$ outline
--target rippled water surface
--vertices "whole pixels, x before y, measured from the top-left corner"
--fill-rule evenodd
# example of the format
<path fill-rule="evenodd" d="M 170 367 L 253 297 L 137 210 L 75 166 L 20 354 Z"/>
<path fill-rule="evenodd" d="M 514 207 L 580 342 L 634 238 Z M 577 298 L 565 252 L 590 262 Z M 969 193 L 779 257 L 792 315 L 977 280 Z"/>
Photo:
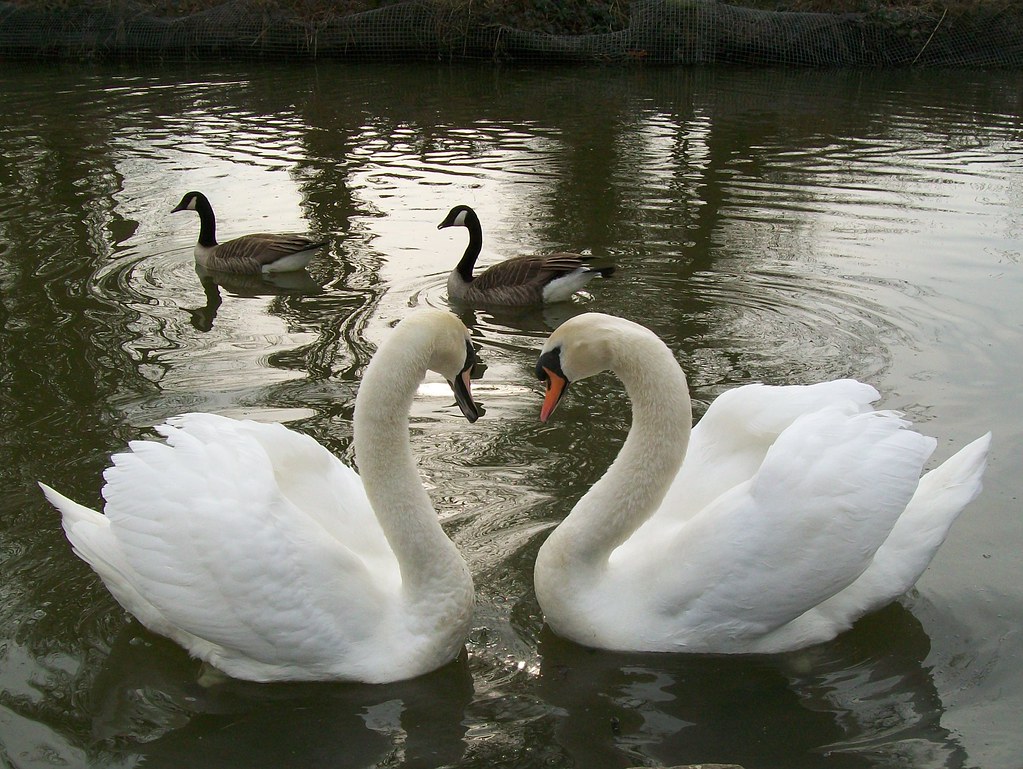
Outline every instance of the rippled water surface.
<path fill-rule="evenodd" d="M 7 63 L 0 71 L 0 478 L 0 766 L 295 767 L 605 767 L 718 762 L 754 767 L 971 767 L 1018 769 L 1023 751 L 1023 528 L 1020 509 L 1023 253 L 1023 75 L 1017 73 L 841 72 L 383 67 L 160 69 L 49 68 Z M 286 422 L 350 460 L 353 399 L 365 365 L 390 326 L 415 306 L 448 307 L 444 278 L 465 247 L 465 231 L 435 227 L 457 202 L 476 207 L 485 229 L 483 262 L 540 250 L 582 250 L 617 260 L 618 273 L 568 305 L 504 312 L 456 309 L 471 328 L 487 370 L 474 387 L 487 415 L 469 427 L 440 386 L 424 386 L 413 412 L 413 445 L 442 521 L 470 564 L 479 595 L 466 658 L 422 679 L 389 686 L 198 684 L 199 665 L 128 618 L 85 564 L 76 559 L 34 481 L 41 479 L 89 505 L 100 505 L 101 473 L 111 454 L 170 415 L 193 409 Z M 788 655 L 731 658 L 594 653 L 559 640 L 545 629 L 532 590 L 532 559 L 547 534 L 613 459 L 628 426 L 628 405 L 617 381 L 607 376 L 581 383 L 548 427 L 538 424 L 539 395 L 531 373 L 541 341 L 563 320 L 588 308 L 640 320 L 660 334 L 683 362 L 700 415 L 717 393 L 746 382 L 797 383 L 851 375 L 879 386 L 885 406 L 905 411 L 939 441 L 938 458 L 991 428 L 996 438 L 983 495 L 967 509 L 914 591 L 830 643 Z M 196 217 L 168 212 L 187 189 L 204 190 L 217 210 L 221 237 L 253 231 L 311 231 L 331 240 L 307 273 L 274 280 L 200 278 L 192 263 Z"/>

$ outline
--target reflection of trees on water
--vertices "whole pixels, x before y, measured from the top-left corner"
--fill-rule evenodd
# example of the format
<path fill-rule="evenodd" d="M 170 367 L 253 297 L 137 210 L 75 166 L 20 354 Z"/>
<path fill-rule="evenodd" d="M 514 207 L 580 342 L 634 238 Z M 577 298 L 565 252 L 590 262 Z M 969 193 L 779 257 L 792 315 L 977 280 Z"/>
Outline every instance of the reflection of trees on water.
<path fill-rule="evenodd" d="M 10 94 L 0 101 L 0 132 L 4 147 L 0 160 L 0 283 L 6 318 L 0 333 L 0 433 L 3 497 L 0 507 L 0 539 L 10 560 L 4 564 L 6 588 L 0 607 L 4 637 L 11 638 L 19 625 L 24 637 L 32 625 L 33 646 L 42 652 L 75 637 L 74 623 L 64 622 L 81 593 L 67 584 L 93 582 L 82 570 L 63 575 L 46 563 L 59 529 L 59 518 L 40 501 L 34 482 L 64 472 L 64 490 L 77 495 L 84 490 L 83 477 L 93 482 L 105 460 L 93 447 L 120 443 L 126 433 L 108 399 L 116 391 L 144 392 L 150 389 L 123 346 L 135 314 L 91 294 L 88 285 L 95 268 L 122 250 L 138 224 L 121 216 L 115 199 L 123 183 L 109 144 L 117 122 L 85 89 L 63 91 L 58 116 L 37 112 L 46 108 L 40 101 Z M 39 88 L 61 90 L 66 80 L 55 73 L 40 77 Z M 67 467 L 84 468 L 84 472 L 67 474 Z M 40 613 L 39 606 L 52 606 L 51 610 Z"/>
<path fill-rule="evenodd" d="M 292 316 L 324 325 L 374 302 L 378 257 L 350 221 L 360 205 L 349 184 L 353 170 L 378 161 L 359 144 L 366 137 L 418 142 L 421 156 L 439 164 L 450 152 L 470 152 L 472 141 L 500 141 L 472 129 L 488 125 L 535 125 L 558 140 L 549 146 L 555 177 L 549 187 L 522 187 L 539 198 L 511 202 L 544 231 L 538 239 L 551 245 L 603 251 L 626 240 L 638 253 L 618 255 L 624 266 L 616 280 L 631 286 L 640 281 L 650 250 L 628 223 L 653 179 L 662 204 L 642 208 L 641 222 L 658 232 L 676 232 L 698 245 L 680 252 L 674 267 L 685 275 L 709 268 L 712 255 L 746 247 L 745 235 L 731 248 L 729 228 L 742 228 L 722 211 L 739 203 L 733 180 L 740 165 L 746 178 L 783 181 L 792 165 L 770 162 L 793 147 L 824 152 L 832 141 L 829 120 L 848 135 L 876 136 L 885 134 L 884 74 L 849 73 L 849 89 L 808 89 L 805 73 L 618 70 L 602 70 L 595 89 L 591 70 L 504 74 L 488 69 L 324 67 L 311 78 L 306 68 L 257 73 L 243 86 L 228 76 L 223 83 L 204 83 L 198 107 L 214 106 L 218 130 L 206 138 L 213 149 L 232 150 L 231 115 L 242 114 L 248 123 L 272 123 L 294 113 L 300 124 L 287 126 L 303 147 L 294 168 L 314 231 L 337 233 L 341 257 L 317 265 L 316 280 L 329 289 L 318 300 L 305 302 Z M 82 291 L 93 271 L 114 253 L 135 229 L 118 212 L 116 196 L 122 186 L 118 169 L 125 132 L 151 123 L 156 130 L 186 131 L 197 106 L 193 89 L 162 87 L 155 98 L 132 93 L 126 115 L 118 115 L 116 96 L 89 89 L 63 89 L 61 112 L 73 125 L 38 115 L 21 115 L 13 102 L 3 112 L 8 150 L 0 161 L 0 172 L 10 205 L 24 205 L 24 213 L 5 213 L 4 312 L 20 337 L 2 363 L 13 386 L 10 396 L 64 389 L 60 401 L 79 404 L 72 414 L 105 409 L 102 390 L 147 388 L 147 379 L 132 374 L 130 316 Z M 638 318 L 650 317 L 668 334 L 685 320 L 688 335 L 700 335 L 704 302 L 694 295 L 688 302 L 648 306 L 623 303 Z M 1004 112 L 1014 95 L 989 90 L 989 111 Z M 907 94 L 901 77 L 903 111 L 924 103 L 925 87 Z M 330 365 L 322 349 L 309 362 L 320 374 L 348 372 Z M 342 286 L 362 293 L 357 307 L 336 305 Z M 782 232 L 773 248 L 801 253 L 793 232 Z M 665 142 L 652 142 L 646 132 L 652 123 L 675 133 Z M 356 340 L 329 327 L 325 333 L 338 347 Z M 380 84 L 398 76 L 407 87 L 395 91 Z M 15 411 L 40 405 L 17 398 Z M 817 193 L 807 184 L 799 192 L 808 199 Z M 928 115 L 927 130 L 942 131 Z M 438 211 L 452 202 L 438 195 Z M 651 168 L 641 163 L 652 156 L 660 158 Z"/>
<path fill-rule="evenodd" d="M 0 265 L 6 319 L 0 373 L 5 385 L 4 433 L 15 434 L 21 424 L 35 424 L 39 439 L 22 448 L 30 455 L 60 447 L 72 420 L 87 413 L 97 426 L 115 421 L 102 397 L 109 386 L 131 386 L 131 365 L 119 343 L 121 336 L 117 308 L 93 301 L 85 287 L 98 262 L 109 259 L 132 234 L 136 224 L 121 217 L 115 199 L 122 181 L 108 147 L 113 128 L 103 105 L 91 101 L 88 94 L 68 91 L 59 122 L 26 110 L 17 100 L 5 98 L 0 105 L 4 152 L 0 154 L 0 187 L 4 200 L 0 234 Z M 95 255 L 94 259 L 82 259 L 83 254 Z"/>

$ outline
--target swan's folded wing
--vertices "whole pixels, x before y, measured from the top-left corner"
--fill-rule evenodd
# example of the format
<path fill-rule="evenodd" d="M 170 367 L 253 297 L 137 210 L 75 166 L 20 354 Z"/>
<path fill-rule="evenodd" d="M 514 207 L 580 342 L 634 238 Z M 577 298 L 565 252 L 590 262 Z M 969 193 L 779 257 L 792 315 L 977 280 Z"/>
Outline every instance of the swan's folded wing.
<path fill-rule="evenodd" d="M 392 554 L 375 514 L 366 497 L 362 481 L 354 470 L 346 465 L 313 438 L 276 423 L 262 423 L 249 420 L 236 420 L 210 414 L 194 413 L 170 418 L 166 425 L 157 428 L 171 446 L 176 445 L 178 435 L 193 436 L 203 442 L 212 444 L 225 440 L 225 435 L 232 434 L 237 441 L 257 441 L 269 460 L 279 492 L 294 505 L 294 514 L 311 519 L 310 524 L 321 527 L 334 539 L 343 543 L 365 560 L 392 560 Z"/>
<path fill-rule="evenodd" d="M 991 437 L 989 433 L 964 447 L 938 467 L 924 475 L 906 510 L 899 518 L 885 542 L 876 552 L 869 567 L 856 581 L 816 608 L 812 616 L 804 616 L 805 624 L 824 623 L 832 627 L 846 627 L 865 612 L 875 610 L 894 600 L 913 586 L 922 574 L 945 539 L 952 524 L 965 507 L 980 493 Z"/>
<path fill-rule="evenodd" d="M 797 419 L 770 449 L 757 475 L 726 493 L 672 533 L 667 572 L 659 578 L 661 611 L 685 616 L 684 627 L 720 627 L 720 632 L 740 642 L 743 637 L 755 638 L 785 624 L 852 583 L 867 568 L 915 491 L 923 464 L 935 447 L 935 440 L 903 428 L 908 424 L 889 412 L 849 415 L 839 409 L 828 409 Z"/>
<path fill-rule="evenodd" d="M 106 514 L 136 589 L 165 619 L 168 626 L 150 628 L 180 641 L 184 632 L 255 659 L 281 660 L 282 655 L 301 658 L 308 643 L 350 643 L 369 632 L 357 623 L 371 621 L 382 594 L 394 588 L 397 578 L 396 567 L 379 582 L 359 554 L 330 534 L 313 515 L 304 514 L 283 491 L 277 476 L 298 469 L 274 466 L 261 442 L 232 429 L 229 419 L 220 424 L 204 422 L 201 427 L 217 427 L 217 441 L 205 442 L 200 427 L 191 435 L 187 418 L 166 432 L 173 445 L 142 441 L 131 443 L 131 451 L 114 456 L 114 466 L 105 473 Z M 322 486 L 319 490 L 328 497 L 337 492 Z M 351 617 L 352 623 L 338 623 L 338 617 Z"/>
<path fill-rule="evenodd" d="M 655 517 L 666 516 L 681 521 L 701 510 L 722 493 L 751 478 L 761 465 L 768 451 L 781 434 L 799 418 L 825 408 L 838 408 L 851 415 L 868 411 L 880 394 L 871 386 L 849 378 L 808 385 L 768 386 L 760 384 L 747 385 L 727 391 L 714 400 L 693 431 L 684 463 Z"/>

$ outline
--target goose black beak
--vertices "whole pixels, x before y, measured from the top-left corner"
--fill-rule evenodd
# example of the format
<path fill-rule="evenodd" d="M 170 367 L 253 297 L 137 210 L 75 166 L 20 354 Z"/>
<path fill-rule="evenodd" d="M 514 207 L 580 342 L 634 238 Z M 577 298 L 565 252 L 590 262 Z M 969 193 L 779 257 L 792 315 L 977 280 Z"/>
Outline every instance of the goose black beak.
<path fill-rule="evenodd" d="M 461 372 L 455 380 L 449 382 L 454 394 L 456 402 L 465 417 L 470 423 L 474 423 L 480 417 L 480 411 L 478 405 L 474 402 L 471 392 L 471 381 L 470 377 L 472 369 L 471 365 Z"/>

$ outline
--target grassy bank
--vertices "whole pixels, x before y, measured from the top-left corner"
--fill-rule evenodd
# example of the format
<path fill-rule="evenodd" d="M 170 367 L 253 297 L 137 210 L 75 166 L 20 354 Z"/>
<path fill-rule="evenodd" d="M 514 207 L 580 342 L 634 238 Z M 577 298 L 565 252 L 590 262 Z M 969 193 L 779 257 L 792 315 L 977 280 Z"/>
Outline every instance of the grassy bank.
<path fill-rule="evenodd" d="M 630 16 L 630 0 L 436 0 L 452 7 L 451 11 L 471 14 L 479 21 L 528 31 L 555 34 L 589 34 L 621 30 L 628 27 Z M 843 0 L 732 0 L 731 5 L 783 12 L 852 13 L 877 15 L 905 12 L 954 17 L 1003 15 L 1023 20 L 1023 0 Z M 54 10 L 92 8 L 129 8 L 133 11 L 163 17 L 181 17 L 204 11 L 221 4 L 224 0 L 7 0 L 13 4 Z M 250 4 L 265 11 L 269 15 L 285 15 L 311 21 L 324 21 L 393 4 L 402 0 L 250 0 Z"/>
<path fill-rule="evenodd" d="M 737 0 L 715 4 L 713 0 L 381 0 L 0 0 L 0 56 L 131 58 L 362 58 L 576 62 L 648 62 L 662 64 L 729 64 L 827 67 L 832 66 L 1023 67 L 1023 0 Z"/>

